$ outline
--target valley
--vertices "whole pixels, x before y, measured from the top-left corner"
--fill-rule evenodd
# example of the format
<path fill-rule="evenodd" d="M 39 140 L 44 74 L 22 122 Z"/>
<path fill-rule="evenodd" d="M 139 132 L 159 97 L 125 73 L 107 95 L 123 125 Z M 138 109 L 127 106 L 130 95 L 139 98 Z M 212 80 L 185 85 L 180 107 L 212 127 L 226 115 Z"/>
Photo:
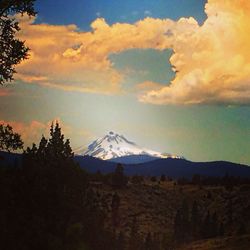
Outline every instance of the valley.
<path fill-rule="evenodd" d="M 141 241 L 141 245 L 145 244 L 145 240 L 150 233 L 155 245 L 155 249 L 176 249 L 180 250 L 193 249 L 248 249 L 250 238 L 249 232 L 250 202 L 248 198 L 250 194 L 250 185 L 239 185 L 229 190 L 222 185 L 196 185 L 192 184 L 180 185 L 174 180 L 168 180 L 160 181 L 160 179 L 153 181 L 149 178 L 142 178 L 141 181 L 133 183 L 133 178 L 129 178 L 127 186 L 120 188 L 115 188 L 111 185 L 101 182 L 100 186 L 93 184 L 93 188 L 103 200 L 107 204 L 106 211 L 107 216 L 105 220 L 106 227 L 118 237 L 121 232 L 124 237 L 127 245 L 131 236 L 131 231 L 133 227 L 137 228 L 137 241 Z M 183 238 L 176 237 L 176 217 L 177 211 L 182 209 L 183 202 L 187 203 L 188 224 L 186 229 L 189 231 L 183 234 Z M 197 203 L 200 225 L 196 232 L 193 231 L 193 215 L 194 203 Z M 215 234 L 204 236 L 203 230 L 210 227 L 213 219 L 211 218 L 216 214 Z M 112 199 L 114 199 L 114 195 L 118 195 L 120 202 L 119 206 L 115 212 L 112 206 Z M 208 213 L 211 215 L 210 220 L 206 221 Z M 223 224 L 223 233 L 220 228 Z M 241 231 L 243 225 L 245 231 Z M 233 248 L 233 242 L 237 245 Z"/>

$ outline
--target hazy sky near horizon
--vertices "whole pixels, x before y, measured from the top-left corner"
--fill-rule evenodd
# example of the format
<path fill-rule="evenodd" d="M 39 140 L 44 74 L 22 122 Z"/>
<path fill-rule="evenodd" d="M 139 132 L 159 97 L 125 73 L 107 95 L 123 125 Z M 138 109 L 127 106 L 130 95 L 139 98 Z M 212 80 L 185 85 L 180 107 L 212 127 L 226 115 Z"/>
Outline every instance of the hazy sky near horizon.
<path fill-rule="evenodd" d="M 39 141 L 42 134 L 47 135 L 49 126 L 53 120 L 59 120 L 66 136 L 70 138 L 72 147 L 87 145 L 93 140 L 111 131 L 122 134 L 130 140 L 150 149 L 181 155 L 194 161 L 226 160 L 250 165 L 250 3 L 246 0 L 205 0 L 146 0 L 140 1 L 104 0 L 59 0 L 55 1 L 45 0 L 36 0 L 38 15 L 30 19 L 25 16 L 19 19 L 22 30 L 19 35 L 31 49 L 30 58 L 18 66 L 14 82 L 0 87 L 0 122 L 9 123 L 22 135 L 26 145 Z"/>

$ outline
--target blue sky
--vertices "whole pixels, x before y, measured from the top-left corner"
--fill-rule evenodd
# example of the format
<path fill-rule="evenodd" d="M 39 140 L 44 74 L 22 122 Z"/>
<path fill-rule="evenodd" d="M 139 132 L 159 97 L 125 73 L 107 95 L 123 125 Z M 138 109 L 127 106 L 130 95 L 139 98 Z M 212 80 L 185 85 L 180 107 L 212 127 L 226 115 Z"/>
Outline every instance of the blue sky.
<path fill-rule="evenodd" d="M 93 0 L 95 1 L 87 0 L 71 0 L 73 1 L 61 0 L 54 1 L 48 0 L 38 0 L 36 3 L 36 7 L 39 14 L 38 22 L 46 22 L 52 24 L 76 24 L 81 29 L 86 30 L 90 29 L 90 23 L 100 16 L 106 19 L 109 24 L 120 22 L 125 22 L 132 23 L 144 18 L 146 16 L 151 16 L 157 18 L 168 18 L 176 20 L 182 17 L 186 17 L 193 16 L 198 22 L 202 23 L 206 17 L 204 9 L 205 0 L 174 0 L 176 1 L 168 0 L 143 0 L 139 1 L 129 0 L 125 1 L 121 0 Z"/>
<path fill-rule="evenodd" d="M 27 146 L 33 141 L 37 142 L 41 134 L 46 132 L 46 128 L 53 119 L 61 120 L 66 137 L 70 137 L 72 148 L 84 145 L 112 130 L 145 147 L 164 152 L 173 153 L 194 161 L 226 160 L 250 164 L 250 108 L 248 103 L 241 104 L 241 99 L 219 100 L 224 92 L 216 92 L 215 101 L 210 101 L 211 82 L 204 83 L 210 88 L 188 95 L 186 103 L 179 99 L 175 104 L 166 99 L 151 99 L 161 95 L 160 88 L 172 85 L 176 76 L 172 69 L 173 65 L 180 71 L 179 78 L 183 72 L 188 71 L 187 77 L 180 80 L 177 85 L 181 87 L 181 95 L 190 86 L 195 83 L 194 76 L 200 77 L 200 71 L 207 73 L 202 69 L 203 63 L 208 68 L 213 66 L 209 58 L 201 59 L 201 67 L 192 71 L 192 59 L 181 66 L 182 61 L 191 54 L 197 57 L 196 46 L 184 39 L 184 45 L 177 43 L 176 47 L 166 46 L 161 35 L 154 37 L 165 46 L 158 48 L 153 39 L 150 45 L 139 45 L 147 41 L 147 37 L 131 47 L 129 42 L 115 49 L 110 46 L 109 40 L 122 37 L 117 43 L 123 43 L 129 36 L 130 29 L 138 29 L 137 34 L 142 31 L 133 23 L 140 21 L 148 30 L 149 36 L 159 31 L 160 27 L 168 25 L 161 20 L 168 18 L 175 21 L 183 17 L 193 17 L 198 23 L 185 19 L 181 28 L 181 35 L 190 28 L 196 30 L 205 22 L 207 17 L 204 11 L 205 1 L 197 0 L 117 1 L 119 0 L 65 1 L 36 0 L 38 15 L 32 25 L 26 27 L 24 37 L 31 49 L 31 58 L 18 68 L 21 76 L 17 75 L 15 83 L 2 87 L 10 92 L 10 95 L 0 94 L 0 108 L 1 120 L 14 124 L 22 133 Z M 227 60 L 222 60 L 222 65 L 233 74 L 235 65 L 243 60 L 235 60 L 235 64 L 227 66 Z M 147 97 L 146 101 L 141 101 L 137 96 L 144 94 L 148 87 L 153 89 Z M 97 18 L 103 18 L 107 21 L 98 21 L 95 33 L 90 26 Z M 123 23 L 118 30 L 111 24 Z M 206 98 L 199 103 L 191 98 Z M 221 66 L 222 76 L 227 74 Z M 220 84 L 224 86 L 221 81 L 216 83 L 215 89 Z M 223 43 L 223 47 L 231 45 Z M 202 74 L 200 81 L 205 79 Z M 178 52 L 179 47 L 184 50 Z M 72 28 L 70 24 L 77 25 Z M 216 60 L 222 59 L 216 56 Z M 192 104 L 186 104 L 191 100 Z M 177 40 L 181 41 L 180 35 Z"/>

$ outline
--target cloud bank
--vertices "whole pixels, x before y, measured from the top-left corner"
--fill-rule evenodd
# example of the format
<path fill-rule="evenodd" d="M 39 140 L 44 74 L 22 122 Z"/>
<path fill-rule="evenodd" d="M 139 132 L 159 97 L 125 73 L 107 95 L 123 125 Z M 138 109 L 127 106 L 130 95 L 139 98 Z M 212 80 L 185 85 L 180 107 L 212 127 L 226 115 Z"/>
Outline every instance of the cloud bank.
<path fill-rule="evenodd" d="M 172 49 L 173 53 L 170 62 L 176 74 L 174 80 L 162 87 L 155 83 L 141 83 L 138 88 L 147 87 L 138 94 L 138 101 L 155 104 L 250 104 L 250 2 L 246 0 L 209 0 L 204 9 L 208 17 L 201 27 L 194 18 L 182 18 L 177 21 L 166 19 L 146 18 L 133 24 L 117 23 L 109 26 L 103 18 L 96 19 L 91 25 L 92 30 L 88 32 L 80 32 L 75 25 L 60 26 L 45 24 L 34 24 L 34 19 L 22 18 L 21 23 L 22 32 L 20 38 L 26 40 L 27 45 L 32 49 L 30 59 L 25 61 L 19 66 L 17 78 L 25 82 L 70 91 L 74 91 L 109 94 L 123 93 L 122 83 L 126 73 L 117 71 L 109 58 L 109 54 L 118 53 L 130 49 L 154 49 L 159 50 Z"/>
<path fill-rule="evenodd" d="M 158 90 L 153 90 L 139 97 L 141 101 L 157 104 L 198 104 L 202 103 L 229 104 L 250 104 L 250 8 L 250 2 L 246 0 L 209 0 L 206 6 L 205 10 L 208 17 L 202 26 L 195 25 L 191 26 L 184 18 L 183 23 L 184 28 L 180 30 L 177 22 L 173 27 L 169 29 L 169 39 L 172 40 L 171 47 L 174 52 L 170 60 L 176 73 L 175 79 L 169 85 Z"/>
<path fill-rule="evenodd" d="M 16 132 L 21 135 L 21 137 L 24 142 L 25 147 L 30 146 L 34 143 L 39 144 L 40 140 L 43 134 L 47 139 L 50 132 L 50 129 L 52 122 L 55 124 L 55 122 L 59 122 L 63 134 L 66 133 L 67 135 L 72 133 L 71 128 L 70 126 L 64 124 L 60 119 L 61 118 L 57 118 L 52 121 L 46 122 L 44 123 L 39 121 L 33 120 L 28 123 L 23 122 L 19 121 L 12 121 L 0 120 L 0 124 L 5 124 L 5 125 L 9 124 L 13 128 L 14 132 Z"/>

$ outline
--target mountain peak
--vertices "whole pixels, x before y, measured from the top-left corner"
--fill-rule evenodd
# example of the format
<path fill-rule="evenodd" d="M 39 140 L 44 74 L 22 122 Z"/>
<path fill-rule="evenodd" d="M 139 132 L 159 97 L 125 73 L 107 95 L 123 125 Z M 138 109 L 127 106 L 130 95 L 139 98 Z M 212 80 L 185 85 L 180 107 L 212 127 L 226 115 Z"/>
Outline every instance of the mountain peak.
<path fill-rule="evenodd" d="M 167 154 L 163 154 L 159 152 L 147 149 L 139 146 L 135 143 L 126 139 L 126 137 L 117 133 L 110 131 L 109 133 L 102 137 L 94 141 L 87 147 L 81 147 L 74 151 L 76 155 L 87 155 L 106 160 L 112 159 L 120 157 L 135 155 L 144 155 L 151 156 L 157 158 L 181 158 L 175 155 Z"/>

